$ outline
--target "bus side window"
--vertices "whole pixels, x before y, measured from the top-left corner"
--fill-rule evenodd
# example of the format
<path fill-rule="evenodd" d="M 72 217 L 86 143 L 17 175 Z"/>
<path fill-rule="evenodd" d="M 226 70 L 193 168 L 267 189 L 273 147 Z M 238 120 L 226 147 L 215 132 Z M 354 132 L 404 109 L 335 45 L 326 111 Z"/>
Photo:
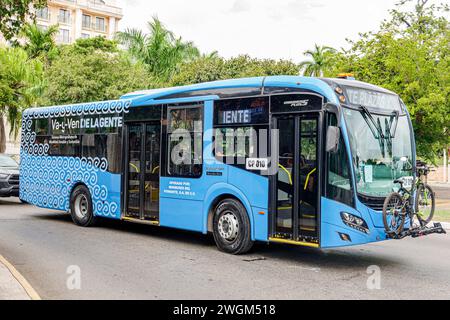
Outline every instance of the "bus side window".
<path fill-rule="evenodd" d="M 246 170 L 246 159 L 251 158 L 266 158 L 270 155 L 268 154 L 269 114 L 269 97 L 246 98 L 228 99 L 215 101 L 214 106 L 214 142 L 213 155 L 220 162 Z M 261 171 L 256 170 L 251 171 L 259 175 Z"/>
<path fill-rule="evenodd" d="M 327 176 L 326 197 L 328 198 L 345 204 L 354 207 L 354 201 L 351 178 L 350 164 L 342 135 L 339 142 L 339 147 L 337 153 L 327 153 Z M 334 115 L 329 115 L 329 125 L 336 125 L 336 119 Z"/>
<path fill-rule="evenodd" d="M 168 149 L 167 159 L 168 163 L 167 168 L 167 172 L 169 176 L 174 176 L 192 178 L 199 178 L 202 174 L 203 132 L 203 111 L 202 106 L 194 105 L 181 107 L 177 106 L 168 106 L 168 120 L 167 137 Z"/>
<path fill-rule="evenodd" d="M 115 173 L 121 173 L 121 137 L 120 133 L 98 134 L 84 134 L 81 139 L 82 139 L 81 144 L 82 146 L 81 151 L 82 157 L 91 158 L 106 158 L 108 163 L 108 172 Z"/>

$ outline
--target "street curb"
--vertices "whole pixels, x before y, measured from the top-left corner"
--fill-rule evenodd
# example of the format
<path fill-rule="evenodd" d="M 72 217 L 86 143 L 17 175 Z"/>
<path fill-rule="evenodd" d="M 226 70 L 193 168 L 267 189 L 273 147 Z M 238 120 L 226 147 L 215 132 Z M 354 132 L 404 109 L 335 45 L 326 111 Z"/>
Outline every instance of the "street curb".
<path fill-rule="evenodd" d="M 1 255 L 0 256 L 0 263 L 4 265 L 9 271 L 11 274 L 17 281 L 20 284 L 27 294 L 31 299 L 32 300 L 41 300 L 40 296 L 24 277 L 22 276 L 18 270 Z"/>

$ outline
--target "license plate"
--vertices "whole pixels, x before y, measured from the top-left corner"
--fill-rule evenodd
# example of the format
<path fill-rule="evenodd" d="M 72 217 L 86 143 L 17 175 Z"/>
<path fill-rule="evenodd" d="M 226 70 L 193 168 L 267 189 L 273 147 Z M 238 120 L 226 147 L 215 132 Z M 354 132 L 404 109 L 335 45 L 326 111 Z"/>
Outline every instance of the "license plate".
<path fill-rule="evenodd" d="M 411 189 L 413 182 L 414 178 L 411 176 L 409 177 L 404 177 L 402 178 L 403 182 L 403 184 L 404 188 Z"/>
<path fill-rule="evenodd" d="M 249 170 L 267 170 L 268 168 L 268 159 L 266 158 L 247 158 L 246 161 L 246 169 Z"/>

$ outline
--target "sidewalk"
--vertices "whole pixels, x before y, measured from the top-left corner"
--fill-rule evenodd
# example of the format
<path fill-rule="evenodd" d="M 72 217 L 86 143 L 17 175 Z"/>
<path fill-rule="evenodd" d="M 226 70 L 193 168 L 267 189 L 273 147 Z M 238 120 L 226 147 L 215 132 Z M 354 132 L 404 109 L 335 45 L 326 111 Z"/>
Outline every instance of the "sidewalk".
<path fill-rule="evenodd" d="M 40 300 L 39 296 L 20 273 L 2 256 L 0 254 L 0 300 Z"/>
<path fill-rule="evenodd" d="M 441 222 L 442 227 L 446 230 L 449 231 L 450 231 L 450 223 L 446 222 Z"/>

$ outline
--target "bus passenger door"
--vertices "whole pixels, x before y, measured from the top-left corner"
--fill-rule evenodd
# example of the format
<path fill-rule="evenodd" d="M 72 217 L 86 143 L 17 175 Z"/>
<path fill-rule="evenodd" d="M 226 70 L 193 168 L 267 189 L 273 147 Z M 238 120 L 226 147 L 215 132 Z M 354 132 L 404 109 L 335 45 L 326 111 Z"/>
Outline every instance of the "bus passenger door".
<path fill-rule="evenodd" d="M 144 220 L 157 223 L 159 220 L 159 192 L 160 144 L 161 128 L 159 120 L 159 122 L 135 123 L 127 125 L 127 133 L 126 137 L 128 144 L 126 175 L 127 179 L 125 217 L 127 218 Z"/>
<path fill-rule="evenodd" d="M 318 132 L 319 116 L 315 114 L 303 114 L 301 115 L 279 115 L 273 117 L 272 127 L 279 130 L 278 158 L 278 174 L 272 178 L 271 196 L 272 210 L 271 239 L 276 240 L 285 240 L 313 246 L 319 246 L 319 220 L 318 216 L 319 202 L 318 175 L 319 171 L 318 164 L 318 147 L 319 137 Z"/>

